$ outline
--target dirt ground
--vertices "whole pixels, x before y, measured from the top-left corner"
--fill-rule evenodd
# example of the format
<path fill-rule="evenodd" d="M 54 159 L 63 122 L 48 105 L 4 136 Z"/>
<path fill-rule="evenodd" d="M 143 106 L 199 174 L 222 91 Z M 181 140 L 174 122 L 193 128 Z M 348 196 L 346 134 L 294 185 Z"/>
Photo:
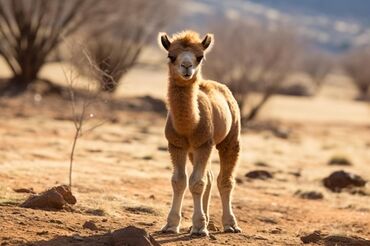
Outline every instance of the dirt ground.
<path fill-rule="evenodd" d="M 184 204 L 182 228 L 180 235 L 162 234 L 158 232 L 165 222 L 171 199 L 172 190 L 170 185 L 171 165 L 163 133 L 164 116 L 156 113 L 127 110 L 118 113 L 118 119 L 104 124 L 78 141 L 73 177 L 74 184 L 73 191 L 79 201 L 76 205 L 64 211 L 48 211 L 19 208 L 19 204 L 27 198 L 29 194 L 14 192 L 19 188 L 32 188 L 36 193 L 58 184 L 66 184 L 68 180 L 68 161 L 74 129 L 73 124 L 65 115 L 69 112 L 59 106 L 59 111 L 48 107 L 53 104 L 46 100 L 40 107 L 33 103 L 32 98 L 1 101 L 0 128 L 0 245 L 109 245 L 109 232 L 131 225 L 147 229 L 160 244 L 168 245 L 302 245 L 300 237 L 317 230 L 326 235 L 337 235 L 370 239 L 370 196 L 346 193 L 334 193 L 322 187 L 322 179 L 334 171 L 343 169 L 360 175 L 366 179 L 370 180 L 370 125 L 363 115 L 348 122 L 314 120 L 315 113 L 307 109 L 313 122 L 294 117 L 289 121 L 285 116 L 275 120 L 262 120 L 254 127 L 244 130 L 242 138 L 242 157 L 237 173 L 238 182 L 234 194 L 234 210 L 243 233 L 237 234 L 225 234 L 216 230 L 221 228 L 221 206 L 217 188 L 213 186 L 210 215 L 216 226 L 210 238 L 190 238 L 187 231 L 191 224 L 192 202 L 190 194 L 187 190 Z M 246 172 L 259 169 L 268 170 L 274 177 L 268 180 L 251 180 L 245 177 Z M 352 167 L 328 166 L 329 159 L 336 155 L 344 156 L 351 161 Z M 325 197 L 321 200 L 307 200 L 294 195 L 298 191 L 319 191 Z M 93 221 L 99 228 L 94 231 L 83 228 L 85 221 Z M 216 175 L 220 166 L 214 152 L 212 167 Z M 356 112 L 358 103 L 345 101 Z M 285 133 L 281 135 L 269 131 L 271 127 Z M 287 100 L 279 98 L 273 108 Z"/>
<path fill-rule="evenodd" d="M 370 107 L 364 103 L 353 101 L 354 88 L 338 85 L 339 77 L 332 76 L 335 86 L 329 80 L 316 98 L 303 98 L 275 96 L 261 114 L 258 122 L 243 131 L 241 160 L 236 175 L 238 180 L 234 195 L 233 207 L 243 233 L 237 234 L 225 234 L 221 232 L 221 205 L 216 185 L 212 186 L 211 217 L 215 225 L 209 238 L 190 238 L 187 230 L 191 226 L 192 202 L 190 192 L 186 192 L 183 210 L 182 229 L 180 235 L 162 234 L 158 232 L 165 223 L 171 200 L 172 190 L 170 183 L 171 165 L 163 132 L 166 114 L 154 112 L 143 99 L 124 99 L 125 104 L 114 111 L 91 112 L 95 116 L 109 119 L 103 125 L 79 139 L 76 151 L 73 178 L 73 191 L 78 201 L 74 207 L 61 211 L 48 211 L 20 208 L 19 204 L 27 198 L 30 194 L 14 192 L 15 189 L 25 188 L 40 192 L 55 185 L 68 183 L 69 157 L 74 131 L 68 102 L 32 95 L 0 101 L 0 245 L 110 245 L 110 232 L 131 225 L 147 229 L 162 245 L 302 245 L 300 237 L 316 231 L 326 236 L 340 235 L 346 237 L 341 245 L 349 245 L 349 238 L 359 237 L 370 240 L 370 192 L 368 183 L 361 194 L 352 194 L 348 192 L 334 193 L 322 186 L 322 180 L 334 171 L 343 170 L 360 175 L 370 181 Z M 142 70 L 138 68 L 129 73 L 124 80 L 117 96 L 142 96 L 148 94 L 164 99 L 166 90 L 166 68 Z M 44 70 L 42 76 L 59 83 L 63 75 L 59 64 L 50 64 Z M 271 173 L 274 178 L 266 180 L 252 180 L 245 177 L 246 172 L 263 169 Z M 314 191 L 323 193 L 323 200 L 301 199 L 296 192 Z M 334 156 L 343 156 L 351 162 L 351 166 L 332 166 L 327 163 Z M 219 169 L 217 153 L 213 153 L 212 167 L 216 176 Z M 90 230 L 82 227 L 87 220 L 96 223 L 97 230 Z M 9 76 L 2 68 L 0 76 Z M 328 241 L 323 240 L 318 243 L 330 245 Z"/>

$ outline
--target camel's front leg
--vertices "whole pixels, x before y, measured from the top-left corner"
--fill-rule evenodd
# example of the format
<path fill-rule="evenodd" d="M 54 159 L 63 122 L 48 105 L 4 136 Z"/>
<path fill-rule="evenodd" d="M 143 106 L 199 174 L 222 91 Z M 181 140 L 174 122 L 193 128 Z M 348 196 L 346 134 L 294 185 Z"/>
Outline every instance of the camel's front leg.
<path fill-rule="evenodd" d="M 203 207 L 203 197 L 205 190 L 206 186 L 207 178 L 205 174 L 206 172 L 207 164 L 209 161 L 212 148 L 212 144 L 206 143 L 199 148 L 194 151 L 194 164 L 193 171 L 189 180 L 189 187 L 193 197 L 194 209 L 192 221 L 193 223 L 191 231 L 191 235 L 201 235 L 203 236 L 208 235 L 207 225 L 206 220 L 206 216 Z"/>
<path fill-rule="evenodd" d="M 172 206 L 167 219 L 167 223 L 162 229 L 163 232 L 179 233 L 180 228 L 181 214 L 181 210 L 184 193 L 187 185 L 187 179 L 185 167 L 186 167 L 187 150 L 176 147 L 169 143 L 169 150 L 171 157 L 174 169 L 172 178 L 173 198 L 172 202 Z"/>

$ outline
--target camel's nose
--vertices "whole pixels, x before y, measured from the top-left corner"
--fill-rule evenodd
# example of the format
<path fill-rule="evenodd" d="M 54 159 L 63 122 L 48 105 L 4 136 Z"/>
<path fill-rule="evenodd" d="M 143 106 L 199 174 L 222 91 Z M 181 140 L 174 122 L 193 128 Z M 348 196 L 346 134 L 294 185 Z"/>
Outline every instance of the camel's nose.
<path fill-rule="evenodd" d="M 186 69 L 188 69 L 192 67 L 192 64 L 189 62 L 184 62 L 181 64 L 181 68 L 182 67 Z"/>

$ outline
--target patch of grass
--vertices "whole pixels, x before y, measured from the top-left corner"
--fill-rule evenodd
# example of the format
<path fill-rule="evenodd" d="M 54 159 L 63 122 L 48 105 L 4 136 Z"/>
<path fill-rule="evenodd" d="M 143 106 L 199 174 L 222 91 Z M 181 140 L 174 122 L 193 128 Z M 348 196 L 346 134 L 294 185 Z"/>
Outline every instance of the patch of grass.
<path fill-rule="evenodd" d="M 332 157 L 328 162 L 329 165 L 348 166 L 352 166 L 352 163 L 346 156 L 342 155 L 336 155 Z"/>
<path fill-rule="evenodd" d="M 140 206 L 130 206 L 125 208 L 126 211 L 136 214 L 146 214 L 159 215 L 158 211 L 155 209 L 151 207 L 142 205 L 138 205 Z"/>

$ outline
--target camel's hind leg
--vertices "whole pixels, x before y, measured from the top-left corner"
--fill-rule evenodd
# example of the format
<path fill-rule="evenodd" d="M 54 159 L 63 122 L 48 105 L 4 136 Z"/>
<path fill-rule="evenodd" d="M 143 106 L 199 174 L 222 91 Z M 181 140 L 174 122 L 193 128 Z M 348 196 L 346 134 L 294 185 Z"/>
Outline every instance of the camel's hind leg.
<path fill-rule="evenodd" d="M 179 148 L 169 144 L 169 150 L 171 157 L 174 169 L 172 179 L 173 197 L 172 206 L 167 219 L 167 223 L 162 229 L 163 232 L 179 233 L 181 217 L 181 210 L 184 193 L 187 185 L 186 165 L 186 161 L 187 151 L 184 149 Z"/>
<path fill-rule="evenodd" d="M 211 169 L 211 163 L 207 164 L 208 168 L 207 173 L 207 178 L 205 191 L 203 195 L 202 202 L 204 212 L 206 217 L 206 221 L 207 225 L 208 225 L 210 218 L 209 211 L 209 207 L 211 195 L 211 191 L 214 178 L 214 175 Z M 189 153 L 189 158 L 192 164 L 193 164 L 193 154 L 191 153 Z"/>
<path fill-rule="evenodd" d="M 237 222 L 232 210 L 231 199 L 232 201 L 232 192 L 235 184 L 235 180 L 233 174 L 235 167 L 238 161 L 240 149 L 239 137 L 238 132 L 231 132 L 224 141 L 217 145 L 217 148 L 219 152 L 220 162 L 220 171 L 219 175 L 217 179 L 217 183 L 221 198 L 222 202 L 223 211 L 222 220 L 225 233 L 226 232 L 232 232 L 236 233 L 241 232 L 241 229 L 238 227 Z"/>

